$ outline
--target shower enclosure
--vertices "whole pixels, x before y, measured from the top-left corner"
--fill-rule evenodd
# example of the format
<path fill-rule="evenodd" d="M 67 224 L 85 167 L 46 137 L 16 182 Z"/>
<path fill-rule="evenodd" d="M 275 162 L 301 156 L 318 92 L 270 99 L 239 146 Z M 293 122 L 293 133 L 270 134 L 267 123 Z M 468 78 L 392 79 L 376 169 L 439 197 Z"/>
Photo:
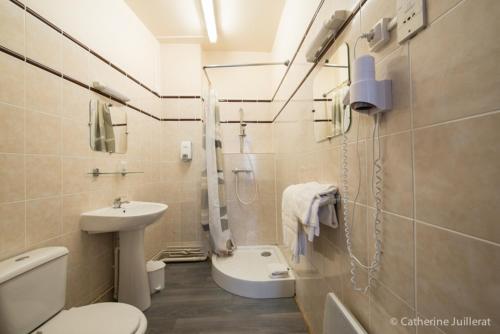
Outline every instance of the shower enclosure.
<path fill-rule="evenodd" d="M 230 146 L 227 154 L 230 160 L 226 167 L 230 166 L 228 175 L 224 175 L 224 160 L 222 149 L 224 144 L 221 139 L 220 105 L 214 89 L 214 83 L 208 75 L 207 69 L 235 67 L 276 65 L 287 65 L 288 62 L 274 63 L 246 64 L 236 65 L 213 65 L 203 67 L 210 87 L 209 91 L 204 97 L 204 145 L 206 156 L 206 169 L 202 174 L 203 184 L 202 223 L 208 232 L 212 254 L 212 276 L 215 282 L 224 289 L 232 293 L 251 298 L 271 298 L 292 297 L 295 293 L 295 277 L 279 247 L 275 245 L 249 244 L 248 240 L 241 245 L 237 240 L 246 239 L 241 231 L 246 228 L 243 234 L 255 234 L 254 227 L 262 219 L 261 206 L 263 201 L 260 197 L 257 175 L 258 160 L 252 149 L 251 132 L 248 125 L 251 121 L 246 121 L 245 109 L 241 106 L 235 110 L 240 120 L 226 121 L 222 125 L 224 131 L 228 131 L 225 138 Z M 285 271 L 283 276 L 275 276 L 276 271 L 272 271 L 277 267 Z M 229 196 L 231 206 L 226 205 L 226 192 L 231 192 Z M 247 216 L 239 220 L 235 212 L 243 213 Z M 238 231 L 238 235 L 234 238 L 231 227 Z M 225 104 L 226 110 L 236 104 Z M 232 216 L 228 214 L 228 210 L 235 210 Z"/>

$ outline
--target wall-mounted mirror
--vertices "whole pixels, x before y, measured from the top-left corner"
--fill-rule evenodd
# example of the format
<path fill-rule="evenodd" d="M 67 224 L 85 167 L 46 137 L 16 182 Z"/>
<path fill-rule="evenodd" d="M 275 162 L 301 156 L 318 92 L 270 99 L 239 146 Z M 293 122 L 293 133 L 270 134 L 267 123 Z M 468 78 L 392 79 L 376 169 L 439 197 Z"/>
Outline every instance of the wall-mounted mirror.
<path fill-rule="evenodd" d="M 349 46 L 345 43 L 338 47 L 336 51 L 328 58 L 319 65 L 319 70 L 313 80 L 313 112 L 314 132 L 316 141 L 319 142 L 341 135 L 349 129 L 351 121 L 351 114 L 350 107 L 343 104 L 343 100 L 347 93 L 349 88 L 350 77 Z"/>
<path fill-rule="evenodd" d="M 126 107 L 122 105 L 116 105 L 97 100 L 92 100 L 89 104 L 89 117 L 90 139 L 90 146 L 93 151 L 107 152 L 112 153 L 126 153 L 127 149 L 127 118 Z"/>

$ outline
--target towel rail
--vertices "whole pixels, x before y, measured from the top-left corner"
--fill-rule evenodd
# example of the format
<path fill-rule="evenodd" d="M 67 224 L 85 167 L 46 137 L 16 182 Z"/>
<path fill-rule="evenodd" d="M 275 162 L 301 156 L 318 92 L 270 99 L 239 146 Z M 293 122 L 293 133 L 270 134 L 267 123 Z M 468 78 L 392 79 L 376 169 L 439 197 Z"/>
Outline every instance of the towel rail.
<path fill-rule="evenodd" d="M 336 205 L 336 204 L 341 202 L 340 196 L 339 192 L 336 192 L 333 197 L 328 195 L 329 194 L 322 195 L 322 197 L 329 197 L 329 201 L 326 201 L 320 204 L 320 206 L 322 206 L 330 204 Z"/>
<path fill-rule="evenodd" d="M 128 172 L 130 171 L 112 172 L 102 172 L 98 169 L 100 168 L 95 168 L 91 171 L 93 172 L 86 173 L 88 174 L 98 178 L 99 175 L 116 175 L 120 174 L 123 176 L 124 176 L 128 174 L 141 174 L 145 172 L 141 171 L 136 171 Z"/>
<path fill-rule="evenodd" d="M 254 171 L 250 169 L 244 169 L 234 168 L 233 170 L 232 168 L 232 173 L 236 174 L 241 173 L 251 173 Z"/>

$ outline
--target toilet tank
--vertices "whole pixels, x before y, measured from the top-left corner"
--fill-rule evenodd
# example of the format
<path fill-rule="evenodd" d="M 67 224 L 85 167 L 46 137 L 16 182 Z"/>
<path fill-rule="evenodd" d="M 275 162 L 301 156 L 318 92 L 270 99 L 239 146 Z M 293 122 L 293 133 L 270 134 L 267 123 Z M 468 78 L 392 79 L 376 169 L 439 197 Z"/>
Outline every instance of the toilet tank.
<path fill-rule="evenodd" d="M 22 334 L 29 333 L 56 314 L 64 307 L 65 303 L 67 256 L 69 252 L 65 247 L 49 247 L 33 250 L 0 262 L 0 334 Z"/>

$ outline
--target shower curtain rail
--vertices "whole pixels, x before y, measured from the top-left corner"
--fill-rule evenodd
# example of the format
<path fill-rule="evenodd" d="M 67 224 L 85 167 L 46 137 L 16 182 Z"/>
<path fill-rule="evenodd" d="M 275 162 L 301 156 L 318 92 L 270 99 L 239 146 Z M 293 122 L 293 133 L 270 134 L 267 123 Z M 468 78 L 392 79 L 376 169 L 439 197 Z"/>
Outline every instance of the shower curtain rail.
<path fill-rule="evenodd" d="M 280 65 L 289 66 L 290 62 L 291 61 L 287 60 L 283 62 L 274 62 L 254 63 L 232 64 L 219 64 L 207 65 L 203 66 L 203 70 L 210 86 L 212 83 L 208 74 L 207 69 L 224 68 L 248 67 L 267 66 Z"/>

